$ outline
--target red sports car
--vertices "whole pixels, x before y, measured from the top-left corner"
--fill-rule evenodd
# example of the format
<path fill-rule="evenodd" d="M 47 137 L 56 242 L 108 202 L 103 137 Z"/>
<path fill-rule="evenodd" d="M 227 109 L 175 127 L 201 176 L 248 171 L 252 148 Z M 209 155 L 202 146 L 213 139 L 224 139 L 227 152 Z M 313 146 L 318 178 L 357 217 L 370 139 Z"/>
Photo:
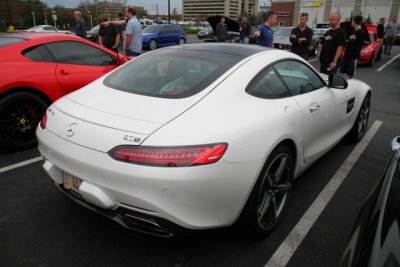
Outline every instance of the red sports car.
<path fill-rule="evenodd" d="M 383 40 L 377 38 L 377 26 L 372 24 L 363 24 L 366 26 L 363 29 L 366 36 L 365 40 L 366 40 L 365 44 L 362 49 L 360 58 L 358 62 L 361 63 L 365 63 L 371 66 L 374 64 L 376 60 L 380 60 L 383 48 Z"/>
<path fill-rule="evenodd" d="M 66 94 L 82 87 L 114 69 L 129 60 L 122 55 L 113 52 L 92 42 L 76 36 L 54 33 L 19 33 L 21 34 L 0 35 L 0 147 L 16 150 L 32 147 L 36 145 L 36 138 L 35 133 L 36 127 L 49 104 Z"/>

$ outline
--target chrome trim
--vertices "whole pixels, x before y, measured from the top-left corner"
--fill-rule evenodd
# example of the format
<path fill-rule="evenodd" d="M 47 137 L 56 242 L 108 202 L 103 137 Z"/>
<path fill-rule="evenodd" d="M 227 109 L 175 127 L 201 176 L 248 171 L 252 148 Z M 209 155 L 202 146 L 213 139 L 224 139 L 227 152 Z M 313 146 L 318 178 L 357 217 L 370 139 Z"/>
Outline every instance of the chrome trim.
<path fill-rule="evenodd" d="M 398 136 L 394 138 L 393 139 L 391 143 L 391 146 L 392 152 L 395 152 L 399 150 L 400 148 L 400 136 Z"/>

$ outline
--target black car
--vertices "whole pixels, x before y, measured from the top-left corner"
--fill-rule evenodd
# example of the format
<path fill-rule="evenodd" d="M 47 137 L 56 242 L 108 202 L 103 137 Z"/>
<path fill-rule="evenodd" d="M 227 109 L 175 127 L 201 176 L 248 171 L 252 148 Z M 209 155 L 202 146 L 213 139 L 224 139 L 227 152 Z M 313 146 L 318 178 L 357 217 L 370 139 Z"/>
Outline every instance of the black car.
<path fill-rule="evenodd" d="M 347 247 L 342 258 L 341 266 L 361 266 L 400 266 L 400 135 L 392 140 L 392 151 L 394 152 L 382 176 L 366 200 L 361 209 L 352 230 Z"/>
<path fill-rule="evenodd" d="M 216 41 L 216 34 L 215 36 L 216 28 L 217 24 L 220 22 L 221 16 L 211 16 L 206 19 L 210 26 L 210 28 L 207 28 L 203 30 L 204 32 L 199 35 L 198 33 L 198 37 L 199 39 L 203 39 L 205 41 Z M 226 41 L 226 42 L 239 43 L 240 39 L 240 35 L 239 30 L 240 26 L 237 22 L 226 17 L 225 18 L 225 23 L 227 24 L 228 28 L 228 37 Z"/>

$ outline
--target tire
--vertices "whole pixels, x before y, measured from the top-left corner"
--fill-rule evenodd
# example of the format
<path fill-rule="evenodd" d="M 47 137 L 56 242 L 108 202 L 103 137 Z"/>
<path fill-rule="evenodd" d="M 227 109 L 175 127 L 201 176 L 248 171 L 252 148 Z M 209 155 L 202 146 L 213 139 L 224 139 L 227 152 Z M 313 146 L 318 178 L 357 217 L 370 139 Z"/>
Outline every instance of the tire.
<path fill-rule="evenodd" d="M 368 63 L 369 66 L 373 66 L 373 65 L 375 62 L 375 55 L 374 52 L 371 56 L 370 61 Z"/>
<path fill-rule="evenodd" d="M 11 150 L 21 150 L 33 147 L 37 145 L 36 132 L 36 128 L 42 117 L 45 113 L 48 105 L 44 99 L 32 93 L 26 92 L 18 92 L 8 95 L 0 100 L 0 147 Z"/>
<path fill-rule="evenodd" d="M 184 39 L 183 38 L 179 38 L 178 43 L 178 45 L 184 45 L 185 43 Z"/>
<path fill-rule="evenodd" d="M 239 224 L 245 231 L 257 236 L 262 237 L 270 233 L 279 223 L 288 203 L 293 181 L 294 173 L 293 152 L 285 145 L 278 145 L 269 156 L 257 180 L 239 219 Z"/>
<path fill-rule="evenodd" d="M 366 132 L 367 128 L 370 110 L 370 101 L 371 97 L 370 94 L 367 94 L 362 103 L 356 119 L 354 124 L 348 135 L 350 141 L 354 142 L 358 142 L 362 139 Z"/>
<path fill-rule="evenodd" d="M 148 48 L 151 50 L 155 50 L 157 47 L 157 42 L 153 39 L 151 40 L 150 40 L 148 44 Z"/>

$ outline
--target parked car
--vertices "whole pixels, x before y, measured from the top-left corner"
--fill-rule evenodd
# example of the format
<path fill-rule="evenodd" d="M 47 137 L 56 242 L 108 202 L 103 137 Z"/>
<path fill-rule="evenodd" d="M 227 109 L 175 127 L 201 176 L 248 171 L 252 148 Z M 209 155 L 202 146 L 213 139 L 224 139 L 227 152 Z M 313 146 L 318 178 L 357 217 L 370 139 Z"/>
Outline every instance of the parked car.
<path fill-rule="evenodd" d="M 365 201 L 359 213 L 355 222 L 345 251 L 342 258 L 341 266 L 345 267 L 349 266 L 353 267 L 364 266 L 400 266 L 400 203 L 399 199 L 400 193 L 400 137 L 395 137 L 392 142 L 392 148 L 393 154 L 386 167 L 385 171 L 372 191 Z"/>
<path fill-rule="evenodd" d="M 360 58 L 358 62 L 362 64 L 363 63 L 365 63 L 371 66 L 374 64 L 376 60 L 380 60 L 383 50 L 383 40 L 377 38 L 377 26 L 372 24 L 364 24 L 364 31 L 366 35 L 365 42 L 365 44 L 362 49 Z"/>
<path fill-rule="evenodd" d="M 364 44 L 361 51 L 361 55 L 358 61 L 358 64 L 367 64 L 371 67 L 376 61 L 381 59 L 381 55 L 383 51 L 383 40 L 377 38 L 377 25 L 363 23 L 362 26 L 361 24 L 364 34 Z M 351 22 L 343 22 L 339 25 L 347 32 L 347 36 L 350 36 L 352 27 L 351 26 Z"/>
<path fill-rule="evenodd" d="M 291 29 L 292 31 L 293 27 L 279 27 L 274 30 L 274 38 L 273 36 L 274 47 L 278 49 L 290 50 L 292 45 L 290 41 Z M 312 39 L 308 47 L 310 57 L 316 55 L 318 50 L 318 46 L 320 42 L 320 39 L 318 35 L 313 35 Z"/>
<path fill-rule="evenodd" d="M 100 25 L 96 25 L 98 26 L 93 27 L 91 30 L 87 31 L 86 38 L 87 39 L 93 42 L 98 43 L 99 41 L 99 31 Z"/>
<path fill-rule="evenodd" d="M 240 39 L 240 35 L 239 28 L 240 28 L 239 24 L 235 21 L 225 17 L 225 23 L 227 24 L 228 28 L 228 37 L 226 41 L 229 42 L 235 43 L 239 43 Z M 216 41 L 216 34 L 215 36 L 216 31 L 216 27 L 219 22 L 220 22 L 221 16 L 211 16 L 206 19 L 207 23 L 208 22 L 212 29 L 214 34 L 205 40 L 208 41 Z"/>
<path fill-rule="evenodd" d="M 33 27 L 26 30 L 24 31 L 29 32 L 44 32 L 55 33 L 55 32 L 59 33 L 68 34 L 73 34 L 69 31 L 64 30 L 60 30 L 53 26 L 49 25 L 40 25 Z"/>
<path fill-rule="evenodd" d="M 207 26 L 209 27 L 206 27 L 202 30 L 197 33 L 197 35 L 198 39 L 205 40 L 210 39 L 214 40 L 215 34 L 213 28 L 211 26 Z"/>
<path fill-rule="evenodd" d="M 331 28 L 329 23 L 328 22 L 325 22 L 321 23 L 317 23 L 316 27 L 314 29 L 314 34 L 318 36 L 321 40 L 322 39 L 326 32 Z"/>
<path fill-rule="evenodd" d="M 143 34 L 143 40 L 142 38 L 143 47 L 148 49 L 153 50 L 159 47 L 169 46 L 174 45 L 182 45 L 186 43 L 186 38 L 185 34 L 183 30 L 180 26 L 176 25 L 166 24 L 158 24 L 156 25 L 150 25 L 145 27 L 142 32 Z"/>
<path fill-rule="evenodd" d="M 286 51 L 251 45 L 216 43 L 199 43 L 161 49 L 144 54 L 82 89 L 67 95 L 50 106 L 37 129 L 40 152 L 45 160 L 44 168 L 57 188 L 82 206 L 112 219 L 128 228 L 159 236 L 172 236 L 181 229 L 205 229 L 229 226 L 237 223 L 250 232 L 263 237 L 276 227 L 285 212 L 295 178 L 346 136 L 357 142 L 365 135 L 370 111 L 371 87 L 355 78 L 348 81 L 334 73 L 329 76 L 318 73 L 309 63 Z"/>
<path fill-rule="evenodd" d="M 84 86 L 127 61 L 124 56 L 113 52 L 94 43 L 74 35 L 64 35 L 52 33 L 22 33 L 18 34 L 0 35 L 0 52 L 1 56 L 0 65 L 1 70 L 0 81 L 0 146 L 9 149 L 25 149 L 36 145 L 35 129 L 49 104 L 56 100 L 60 97 Z"/>

